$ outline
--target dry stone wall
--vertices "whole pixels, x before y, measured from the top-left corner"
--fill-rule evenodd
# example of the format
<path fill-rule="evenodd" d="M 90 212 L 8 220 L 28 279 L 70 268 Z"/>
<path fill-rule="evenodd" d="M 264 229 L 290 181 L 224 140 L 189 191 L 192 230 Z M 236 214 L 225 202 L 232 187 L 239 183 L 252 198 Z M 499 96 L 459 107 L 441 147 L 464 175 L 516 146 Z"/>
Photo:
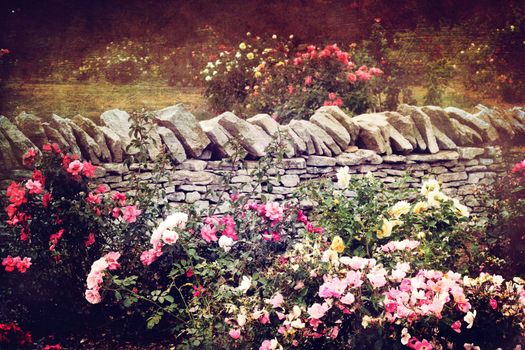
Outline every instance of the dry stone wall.
<path fill-rule="evenodd" d="M 255 188 L 256 177 L 251 175 L 258 161 L 245 161 L 243 166 L 232 169 L 231 164 L 219 161 L 187 160 L 180 164 L 172 167 L 167 171 L 172 181 L 169 185 L 167 177 L 158 182 L 153 182 L 151 170 L 154 165 L 141 169 L 138 176 L 144 182 L 156 186 L 162 186 L 166 192 L 168 202 L 175 207 L 184 204 L 194 204 L 201 209 L 219 203 L 219 212 L 228 209 L 220 206 L 223 201 L 216 195 L 221 189 L 221 176 L 226 172 L 232 172 L 231 182 L 237 193 L 251 193 L 256 199 L 263 194 L 272 200 L 280 200 L 291 197 L 294 191 L 305 182 L 323 177 L 335 179 L 335 173 L 340 167 L 348 166 L 350 173 L 356 176 L 365 176 L 370 173 L 385 182 L 387 187 L 394 188 L 401 186 L 420 187 L 423 179 L 433 177 L 442 182 L 443 191 L 447 194 L 459 199 L 471 208 L 473 212 L 482 212 L 485 204 L 480 201 L 480 193 L 486 185 L 491 185 L 506 169 L 501 159 L 500 148 L 490 146 L 485 148 L 471 147 L 461 147 L 454 151 L 440 151 L 434 154 L 390 155 L 379 156 L 375 151 L 360 149 L 352 153 L 344 153 L 336 157 L 313 155 L 283 159 L 282 163 L 278 164 L 268 172 L 269 182 L 272 186 L 272 192 L 268 193 L 265 188 Z M 102 165 L 97 172 L 100 181 L 107 184 L 112 190 L 125 191 L 132 191 L 128 181 L 134 172 L 138 172 L 138 166 L 134 165 L 128 167 L 122 164 L 108 163 Z"/>
<path fill-rule="evenodd" d="M 275 135 L 285 136 L 283 162 L 269 172 L 273 190 L 270 196 L 277 200 L 289 197 L 297 187 L 306 181 L 322 177 L 333 177 L 339 167 L 348 166 L 351 173 L 361 177 L 370 172 L 391 187 L 398 186 L 397 182 L 401 177 L 410 176 L 407 185 L 417 187 L 423 178 L 434 177 L 441 181 L 446 192 L 461 199 L 476 211 L 482 211 L 482 203 L 478 202 L 477 193 L 483 185 L 490 185 L 505 168 L 496 145 L 501 141 L 525 139 L 525 109 L 515 108 L 506 111 L 477 106 L 478 112 L 473 114 L 454 107 L 442 108 L 434 106 L 423 107 L 400 105 L 397 111 L 364 114 L 352 117 L 333 106 L 320 108 L 307 120 L 294 120 L 288 125 L 282 125 L 266 114 L 260 114 L 244 120 L 229 111 L 212 119 L 200 122 L 180 104 L 157 111 L 148 135 L 155 143 L 147 144 L 147 152 L 152 162 L 162 152 L 166 152 L 172 163 L 169 170 L 170 185 L 167 178 L 157 183 L 152 183 L 152 173 L 148 170 L 140 170 L 139 177 L 153 186 L 165 186 L 168 201 L 174 205 L 193 203 L 203 208 L 222 200 L 213 195 L 221 186 L 220 177 L 226 171 L 233 170 L 223 160 L 236 152 L 232 140 L 245 152 L 244 168 L 234 170 L 232 181 L 243 192 L 254 192 L 254 196 L 260 196 L 260 190 L 254 189 L 255 181 L 250 174 L 258 159 L 264 156 Z M 138 151 L 129 147 L 131 122 L 127 111 L 111 110 L 103 113 L 97 123 L 81 116 L 66 119 L 54 114 L 47 122 L 31 114 L 22 113 L 13 120 L 0 116 L 0 172 L 4 178 L 16 177 L 22 171 L 21 156 L 29 147 L 40 148 L 46 143 L 55 142 L 64 150 L 78 153 L 97 166 L 97 178 L 113 190 L 132 191 L 127 180 L 139 169 L 137 164 L 126 166 L 124 160 Z"/>

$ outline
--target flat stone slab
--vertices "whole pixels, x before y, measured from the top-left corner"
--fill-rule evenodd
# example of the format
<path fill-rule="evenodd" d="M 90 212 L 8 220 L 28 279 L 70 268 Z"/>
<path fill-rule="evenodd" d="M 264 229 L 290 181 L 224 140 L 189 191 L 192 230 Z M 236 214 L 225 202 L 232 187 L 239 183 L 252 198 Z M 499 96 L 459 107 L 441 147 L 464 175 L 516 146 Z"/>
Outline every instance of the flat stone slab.
<path fill-rule="evenodd" d="M 167 128 L 173 132 L 185 149 L 187 155 L 194 158 L 200 157 L 204 150 L 210 143 L 210 141 L 206 134 L 202 129 L 194 115 L 187 110 L 182 104 L 177 104 L 177 105 L 165 108 L 155 112 L 155 119 L 158 124 Z"/>

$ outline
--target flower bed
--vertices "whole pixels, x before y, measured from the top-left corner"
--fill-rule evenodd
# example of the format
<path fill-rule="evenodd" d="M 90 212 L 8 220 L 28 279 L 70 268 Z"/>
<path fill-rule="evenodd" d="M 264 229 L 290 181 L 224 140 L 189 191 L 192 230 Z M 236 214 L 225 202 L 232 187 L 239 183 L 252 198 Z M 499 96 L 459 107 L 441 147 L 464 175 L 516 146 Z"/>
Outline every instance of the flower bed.
<path fill-rule="evenodd" d="M 115 322 L 108 327 L 117 334 L 125 330 L 121 327 L 128 322 L 173 335 L 173 343 L 183 348 L 229 348 L 233 347 L 267 349 L 296 348 L 404 348 L 423 349 L 444 348 L 507 347 L 519 344 L 525 315 L 525 281 L 519 277 L 505 278 L 484 268 L 498 269 L 490 252 L 480 253 L 488 242 L 484 230 L 471 215 L 467 207 L 442 192 L 440 183 L 432 178 L 425 181 L 420 189 L 388 189 L 371 175 L 358 178 L 351 175 L 347 166 L 339 169 L 336 182 L 319 180 L 303 186 L 296 197 L 280 203 L 252 198 L 252 193 L 234 193 L 224 200 L 229 209 L 218 215 L 216 206 L 201 211 L 191 206 L 167 214 L 146 198 L 139 201 L 140 209 L 119 192 L 109 193 L 104 186 L 89 184 L 94 168 L 73 155 L 64 155 L 56 145 L 45 145 L 42 155 L 30 150 L 24 156 L 25 165 L 37 164 L 31 179 L 10 185 L 7 194 L 9 223 L 13 236 L 3 263 L 7 275 L 15 278 L 8 286 L 20 296 L 17 308 L 26 308 L 27 292 L 34 298 L 36 290 L 50 292 L 42 298 L 53 301 L 58 297 L 84 317 L 93 310 L 104 310 Z M 31 337 L 5 334 L 0 341 L 30 346 Z M 299 202 L 307 198 L 317 204 L 309 217 L 300 209 Z M 47 304 L 49 314 L 66 314 L 65 309 Z M 35 324 L 36 310 L 29 307 L 26 324 Z M 518 163 L 512 173 L 520 181 L 524 164 Z M 30 276 L 33 288 L 16 287 L 13 281 L 29 283 Z M 267 173 L 263 163 L 254 173 Z M 39 279 L 35 272 L 47 277 L 52 281 Z M 153 213 L 159 213 L 165 218 L 159 221 Z M 6 332 L 20 329 L 6 326 Z M 83 317 L 89 325 L 95 320 Z M 131 239 L 138 232 L 142 239 Z"/>

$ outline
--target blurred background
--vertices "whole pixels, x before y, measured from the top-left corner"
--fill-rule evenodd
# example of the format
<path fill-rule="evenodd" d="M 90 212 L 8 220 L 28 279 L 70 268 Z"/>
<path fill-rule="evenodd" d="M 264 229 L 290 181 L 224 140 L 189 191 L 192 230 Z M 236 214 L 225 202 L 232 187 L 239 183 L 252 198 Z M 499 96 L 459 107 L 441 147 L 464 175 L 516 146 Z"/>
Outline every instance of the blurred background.
<path fill-rule="evenodd" d="M 367 61 L 385 72 L 385 83 L 400 89 L 399 97 L 421 104 L 431 102 L 443 105 L 454 105 L 468 110 L 478 103 L 503 107 L 522 104 L 525 99 L 525 2 L 521 0 L 461 0 L 406 1 L 358 0 L 263 1 L 249 0 L 218 1 L 100 0 L 79 1 L 63 0 L 1 0 L 0 12 L 0 113 L 12 117 L 22 111 L 31 112 L 45 118 L 53 112 L 67 117 L 79 113 L 93 118 L 109 108 L 132 110 L 140 108 L 157 109 L 183 101 L 202 120 L 229 106 L 217 106 L 204 97 L 207 87 L 202 72 L 208 62 L 217 59 L 219 53 L 234 49 L 245 39 L 248 31 L 252 36 L 284 38 L 292 47 L 310 44 L 321 46 L 335 43 L 346 52 L 353 48 L 354 55 L 367 55 Z"/>

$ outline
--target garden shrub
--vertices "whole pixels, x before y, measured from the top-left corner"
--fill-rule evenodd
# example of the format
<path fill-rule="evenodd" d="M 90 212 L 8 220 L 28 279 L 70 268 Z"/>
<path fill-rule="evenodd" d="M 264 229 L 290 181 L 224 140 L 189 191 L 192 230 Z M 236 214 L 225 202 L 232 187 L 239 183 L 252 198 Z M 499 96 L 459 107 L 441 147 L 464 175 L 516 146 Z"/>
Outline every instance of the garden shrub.
<path fill-rule="evenodd" d="M 266 40 L 248 35 L 246 41 L 240 43 L 237 49 L 220 52 L 215 62 L 208 62 L 202 72 L 206 89 L 205 94 L 209 99 L 212 107 L 219 111 L 231 110 L 243 116 L 261 112 L 273 114 L 283 123 L 295 118 L 304 118 L 323 105 L 335 105 L 343 107 L 351 112 L 361 113 L 371 106 L 371 98 L 370 83 L 383 74 L 382 70 L 353 62 L 350 53 L 341 49 L 337 44 L 328 45 L 321 49 L 313 45 L 297 45 L 291 35 L 288 41 L 278 40 L 276 36 Z"/>
<path fill-rule="evenodd" d="M 510 172 L 496 182 L 491 192 L 491 196 L 493 204 L 489 209 L 489 221 L 487 232 L 489 239 L 489 245 L 495 256 L 503 260 L 503 265 L 494 267 L 499 270 L 506 276 L 514 275 L 525 276 L 525 263 L 523 259 L 525 252 L 524 232 L 525 218 L 525 159 L 515 164 Z"/>
<path fill-rule="evenodd" d="M 125 40 L 121 42 L 110 42 L 104 49 L 89 56 L 85 59 L 75 73 L 78 80 L 84 80 L 91 79 L 95 80 L 104 79 L 110 83 L 119 84 L 128 84 L 136 81 L 142 77 L 155 74 L 152 70 L 155 66 L 152 65 L 152 58 L 147 47 L 130 40 Z"/>
<path fill-rule="evenodd" d="M 388 190 L 383 182 L 371 176 L 359 178 L 349 176 L 347 166 L 338 171 L 338 181 L 335 185 L 330 181 L 312 184 L 304 189 L 306 195 L 317 203 L 312 215 L 326 231 L 326 235 L 330 238 L 336 235 L 341 237 L 351 255 L 371 258 L 379 247 L 390 240 L 412 239 L 420 241 L 418 261 L 416 266 L 428 268 L 447 268 L 466 273 L 468 266 L 472 266 L 473 260 L 478 255 L 470 256 L 469 251 L 478 251 L 479 237 L 472 243 L 474 234 L 481 230 L 476 223 L 469 221 L 469 211 L 465 206 L 441 192 L 439 183 L 431 179 L 424 183 L 419 193 L 414 189 L 404 188 L 403 183 L 399 183 L 399 190 Z M 413 204 L 409 204 L 408 198 Z"/>
<path fill-rule="evenodd" d="M 98 257 L 109 246 L 121 247 L 122 232 L 135 221 L 141 210 L 127 201 L 126 195 L 118 192 L 110 194 L 105 185 L 94 187 L 91 181 L 96 169 L 90 162 L 81 161 L 77 155 L 63 153 L 56 144 L 45 144 L 41 155 L 34 149 L 28 150 L 24 157 L 24 164 L 33 170 L 31 178 L 18 182 L 11 182 L 6 193 L 8 204 L 6 208 L 8 231 L 2 240 L 1 250 L 2 266 L 6 272 L 2 278 L 6 284 L 2 287 L 4 316 L 26 322 L 40 328 L 55 331 L 54 327 L 61 325 L 59 329 L 65 330 L 78 322 L 87 311 L 84 304 L 78 302 L 78 297 L 82 295 L 84 288 L 84 278 L 94 257 Z"/>
<path fill-rule="evenodd" d="M 385 191 L 374 178 L 352 179 L 344 167 L 339 173 L 336 188 L 329 184 L 316 185 L 309 195 L 318 208 L 314 214 L 315 223 L 309 220 L 299 208 L 297 199 L 281 203 L 252 201 L 249 195 L 231 195 L 226 201 L 230 209 L 220 216 L 211 211 L 203 218 L 193 209 L 171 213 L 156 226 L 150 237 L 150 248 L 139 257 L 148 273 L 140 277 L 135 270 L 125 270 L 119 266 L 119 253 L 115 252 L 95 260 L 87 279 L 87 299 L 96 304 L 103 299 L 118 301 L 131 310 L 143 310 L 149 328 L 160 325 L 173 331 L 176 343 L 185 348 L 241 348 L 280 349 L 285 347 L 316 348 L 402 348 L 406 346 L 417 349 L 467 345 L 488 347 L 516 345 L 523 326 L 525 299 L 522 279 L 504 280 L 502 276 L 480 273 L 475 279 L 454 271 L 468 271 L 467 264 L 477 264 L 476 260 L 463 260 L 456 258 L 468 250 L 473 254 L 472 245 L 462 244 L 473 237 L 468 234 L 471 219 L 467 208 L 444 194 L 435 180 L 425 182 L 419 194 L 408 191 Z M 144 288 L 143 278 L 155 281 L 156 288 Z"/>

